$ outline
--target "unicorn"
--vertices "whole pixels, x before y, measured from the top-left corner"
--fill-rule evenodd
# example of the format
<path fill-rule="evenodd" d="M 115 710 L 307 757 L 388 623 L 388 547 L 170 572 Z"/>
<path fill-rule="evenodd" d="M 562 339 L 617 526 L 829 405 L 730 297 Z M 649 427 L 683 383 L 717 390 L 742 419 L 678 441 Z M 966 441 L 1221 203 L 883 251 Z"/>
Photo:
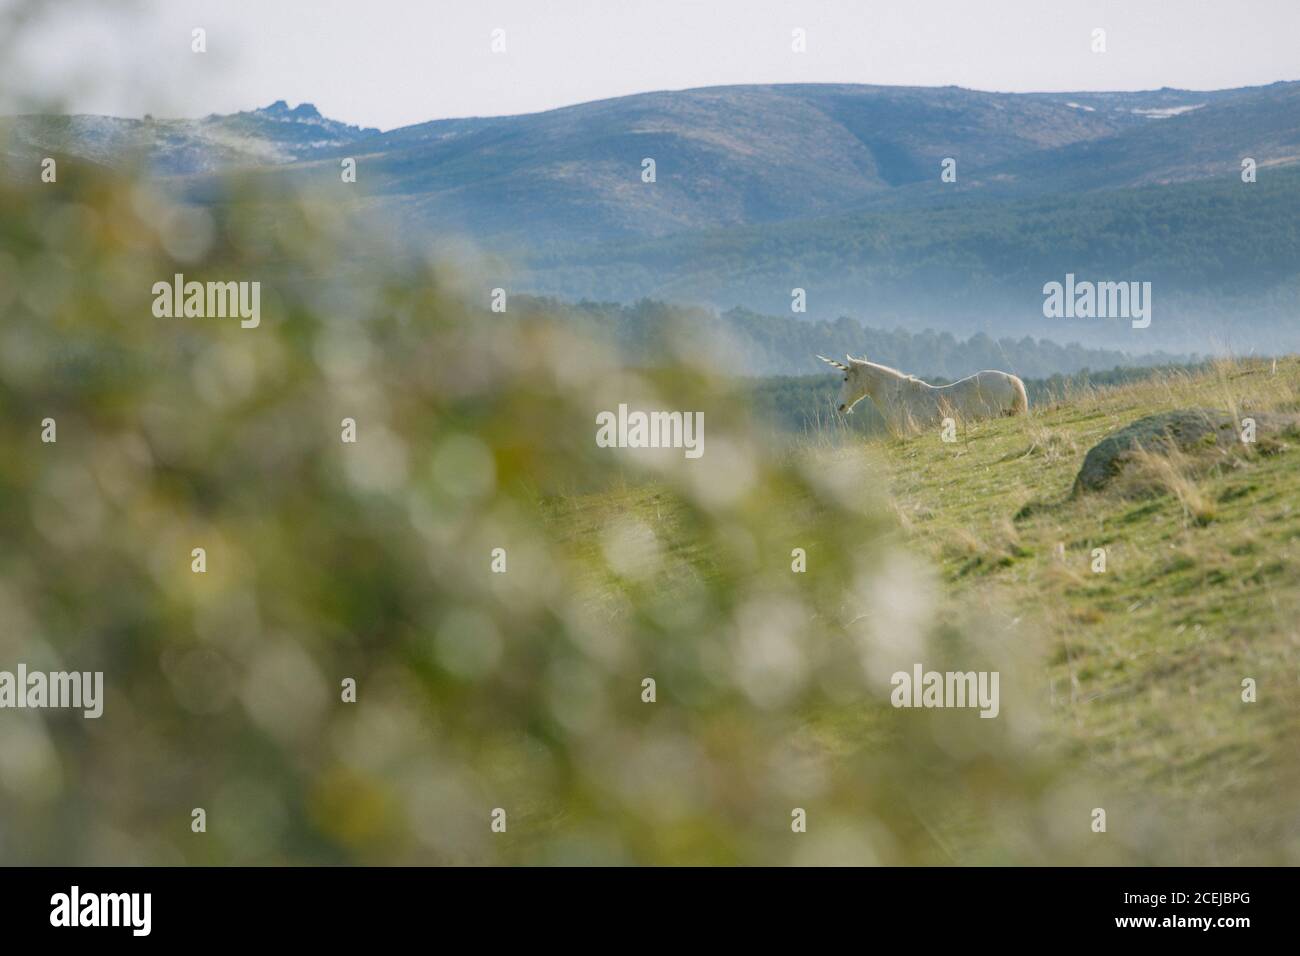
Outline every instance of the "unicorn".
<path fill-rule="evenodd" d="M 851 413 L 853 406 L 868 396 L 880 412 L 891 432 L 897 434 L 939 423 L 945 418 L 967 421 L 1009 415 L 1028 414 L 1028 403 L 1023 381 L 1016 376 L 1002 371 L 984 370 L 948 385 L 935 386 L 892 368 L 846 355 L 848 365 L 817 355 L 820 359 L 843 373 L 843 381 L 838 402 L 838 412 Z"/>

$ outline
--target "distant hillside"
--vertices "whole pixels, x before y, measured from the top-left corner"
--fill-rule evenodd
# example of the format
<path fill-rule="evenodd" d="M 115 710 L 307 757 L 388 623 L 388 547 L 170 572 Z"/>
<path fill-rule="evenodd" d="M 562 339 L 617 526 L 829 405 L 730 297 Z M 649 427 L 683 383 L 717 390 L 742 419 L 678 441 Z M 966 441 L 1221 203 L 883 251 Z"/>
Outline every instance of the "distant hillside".
<path fill-rule="evenodd" d="M 27 116 L 0 122 L 0 153 L 27 160 L 53 150 L 107 165 L 144 161 L 193 202 L 223 203 L 230 172 L 239 170 L 236 200 L 271 222 L 282 217 L 281 203 L 301 194 L 363 211 L 414 251 L 466 247 L 512 265 L 496 269 L 511 292 L 628 303 L 646 298 L 774 314 L 787 312 L 792 288 L 807 290 L 807 319 L 859 316 L 874 327 L 932 328 L 959 336 L 1043 337 L 1125 352 L 1286 351 L 1300 343 L 1300 82 L 1232 90 L 1004 94 L 957 89 L 814 84 L 722 87 L 626 96 L 528 115 L 440 120 L 384 132 L 329 121 L 307 103 L 189 121 Z M 1151 327 L 1136 333 L 1124 320 L 1047 320 L 1041 315 L 1043 285 L 1069 273 L 1085 280 L 1152 282 L 1154 312 Z M 342 155 L 357 159 L 357 183 L 342 187 L 338 173 Z M 1248 155 L 1258 163 L 1258 183 L 1242 183 L 1239 162 Z M 957 181 L 940 181 L 941 162 L 956 159 Z M 655 182 L 641 181 L 645 158 L 655 159 Z"/>
<path fill-rule="evenodd" d="M 1028 152 L 1102 137 L 1146 121 L 1130 113 L 1084 113 L 1056 103 L 963 90 L 843 86 L 747 86 L 645 94 L 590 103 L 544 113 L 487 120 L 436 122 L 386 133 L 365 142 L 365 169 L 374 194 L 402 197 L 404 218 L 416 226 L 466 231 L 479 240 L 511 241 L 534 248 L 537 241 L 660 236 L 708 227 L 772 222 L 827 213 L 936 173 L 942 158 L 957 152 L 974 164 L 994 164 Z M 656 182 L 641 182 L 642 160 L 656 161 Z"/>
<path fill-rule="evenodd" d="M 540 243 L 642 239 L 704 229 L 812 218 L 881 203 L 917 204 L 982 192 L 1001 198 L 1067 189 L 1098 189 L 1224 176 L 1247 144 L 1261 164 L 1295 163 L 1300 153 L 1300 83 L 1281 83 L 1266 87 L 1210 92 L 1170 90 L 1124 93 L 1005 94 L 960 89 L 819 84 L 721 87 L 628 96 L 527 115 L 435 121 L 381 133 L 327 120 L 307 103 L 292 110 L 282 101 L 262 110 L 195 120 L 130 120 L 101 117 L 23 117 L 13 122 L 12 140 L 28 148 L 56 148 L 104 163 L 144 155 L 163 174 L 190 175 L 256 165 L 286 185 L 309 186 L 335 181 L 339 154 L 357 156 L 364 191 L 407 227 L 443 234 L 462 234 L 485 246 L 536 249 Z M 958 183 L 939 183 L 940 163 L 946 156 L 958 159 Z M 640 181 L 644 158 L 656 160 L 656 182 Z"/>
<path fill-rule="evenodd" d="M 1300 163 L 1300 83 L 1278 83 L 1265 87 L 1205 97 L 1192 106 L 1168 106 L 1146 116 L 1166 116 L 1162 121 L 1144 123 L 1116 134 L 1046 150 L 976 169 L 969 179 L 971 187 L 1004 196 L 1159 185 L 1235 175 L 1244 156 L 1254 158 L 1261 168 L 1268 169 Z"/>
<path fill-rule="evenodd" d="M 32 115 L 0 119 L 0 145 L 10 157 L 28 158 L 36 154 L 68 154 L 106 165 L 143 164 L 163 176 L 207 173 L 241 167 L 288 163 L 312 158 L 377 132 L 324 118 L 310 103 L 291 108 L 282 100 L 265 108 L 223 116 L 214 115 L 201 119 L 128 119 L 88 115 L 56 116 Z"/>
<path fill-rule="evenodd" d="M 1246 185 L 1231 171 L 1213 181 L 995 202 L 955 201 L 946 205 L 874 210 L 804 221 L 712 231 L 667 239 L 544 250 L 523 261 L 519 284 L 535 292 L 575 298 L 629 301 L 645 296 L 770 312 L 789 311 L 792 288 L 806 289 L 808 316 L 826 318 L 855 313 L 873 326 L 934 327 L 962 335 L 1039 336 L 1128 351 L 1206 351 L 1213 347 L 1277 352 L 1300 346 L 1300 165 L 1263 171 L 1258 182 Z M 1062 280 L 1068 271 L 1081 278 L 1152 282 L 1152 326 L 1138 331 L 1118 319 L 1045 319 L 1042 313 L 1043 283 Z"/>
<path fill-rule="evenodd" d="M 489 248 L 537 251 L 543 244 L 640 240 L 702 230 L 808 219 L 881 204 L 915 206 L 960 196 L 1005 198 L 1070 188 L 1099 189 L 1223 176 L 1239 159 L 1225 154 L 1249 132 L 1260 163 L 1295 162 L 1300 83 L 1211 93 L 1169 90 L 1102 94 L 1000 94 L 960 89 L 825 85 L 740 86 L 642 94 L 520 116 L 435 121 L 340 143 L 327 163 L 320 154 L 267 172 L 274 190 L 325 185 L 336 179 L 337 154 L 357 156 L 366 193 L 389 215 L 414 231 L 461 235 Z M 946 156 L 958 159 L 958 183 L 940 183 L 940 166 Z M 655 183 L 642 182 L 642 160 L 655 159 Z"/>

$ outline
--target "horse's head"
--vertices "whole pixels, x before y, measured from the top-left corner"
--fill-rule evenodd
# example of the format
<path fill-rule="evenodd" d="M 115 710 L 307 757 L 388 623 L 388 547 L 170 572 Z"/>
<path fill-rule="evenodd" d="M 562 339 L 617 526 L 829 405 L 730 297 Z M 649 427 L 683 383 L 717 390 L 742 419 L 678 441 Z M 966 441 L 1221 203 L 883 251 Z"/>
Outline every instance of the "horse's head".
<path fill-rule="evenodd" d="M 854 405 L 867 395 L 867 379 L 863 373 L 864 363 L 846 355 L 847 365 L 819 355 L 817 357 L 839 371 L 842 376 L 842 383 L 836 409 L 842 413 L 851 413 Z"/>

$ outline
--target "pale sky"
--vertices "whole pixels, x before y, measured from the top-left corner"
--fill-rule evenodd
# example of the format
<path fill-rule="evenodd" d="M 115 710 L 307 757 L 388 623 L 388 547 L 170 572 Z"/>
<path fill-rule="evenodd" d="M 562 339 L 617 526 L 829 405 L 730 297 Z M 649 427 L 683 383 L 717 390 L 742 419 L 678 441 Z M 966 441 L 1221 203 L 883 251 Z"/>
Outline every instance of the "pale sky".
<path fill-rule="evenodd" d="M 737 83 L 840 82 L 963 87 L 1002 91 L 1151 89 L 1163 86 L 1215 89 L 1300 79 L 1300 0 L 624 0 L 38 0 L 36 22 L 16 33 L 0 20 L 0 113 L 36 108 L 33 93 L 56 98 L 64 111 L 131 116 L 196 116 L 255 108 L 279 99 L 312 102 L 328 117 L 386 129 L 439 118 L 529 112 L 635 92 Z M 206 28 L 208 53 L 191 53 L 191 30 Z M 1107 53 L 1090 52 L 1092 29 L 1106 29 Z M 807 31 L 807 53 L 791 52 L 793 29 Z M 506 52 L 491 52 L 492 30 L 505 30 Z M 25 0 L 0 0 L 0 11 L 11 12 Z"/>

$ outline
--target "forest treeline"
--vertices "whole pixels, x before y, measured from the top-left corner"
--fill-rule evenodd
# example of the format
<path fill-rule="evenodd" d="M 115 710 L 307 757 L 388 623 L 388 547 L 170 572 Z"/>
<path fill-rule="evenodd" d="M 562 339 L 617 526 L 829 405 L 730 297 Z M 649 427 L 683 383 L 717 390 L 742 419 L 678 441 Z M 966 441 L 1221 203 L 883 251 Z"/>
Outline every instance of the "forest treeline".
<path fill-rule="evenodd" d="M 832 321 L 762 314 L 738 307 L 724 312 L 645 299 L 629 305 L 584 301 L 574 304 L 551 299 L 518 296 L 511 300 L 510 309 L 537 314 L 563 314 L 589 334 L 617 347 L 627 363 L 639 366 L 662 364 L 673 356 L 708 354 L 732 374 L 743 376 L 797 375 L 823 369 L 816 355 L 840 358 L 847 354 L 886 364 L 930 380 L 952 380 L 985 368 L 1003 369 L 1028 379 L 1074 374 L 1086 369 L 1126 368 L 1189 363 L 1197 357 L 1157 352 L 1133 355 L 1121 351 L 1086 347 L 1077 343 L 1063 344 L 1028 336 L 995 338 L 981 332 L 963 340 L 946 331 L 872 328 L 846 315 Z"/>
<path fill-rule="evenodd" d="M 1158 291 L 1160 313 L 1146 339 L 1153 347 L 1200 352 L 1223 343 L 1264 351 L 1296 348 L 1295 317 L 1300 285 L 1295 266 L 1300 245 L 1300 170 L 1283 167 L 1246 186 L 1236 174 L 1212 181 L 995 201 L 964 201 L 935 206 L 872 209 L 812 220 L 747 226 L 692 235 L 548 250 L 528 263 L 527 286 L 536 292 L 565 298 L 631 301 L 647 295 L 771 312 L 784 308 L 796 286 L 808 290 L 809 315 L 826 319 L 869 306 L 875 325 L 985 331 L 1020 336 L 1041 327 L 1042 285 L 1072 272 L 1085 278 L 1150 281 Z M 1077 333 L 1096 344 L 1125 347 L 1131 331 L 1122 323 L 1096 325 Z M 1089 360 L 1075 367 L 1109 364 Z"/>

